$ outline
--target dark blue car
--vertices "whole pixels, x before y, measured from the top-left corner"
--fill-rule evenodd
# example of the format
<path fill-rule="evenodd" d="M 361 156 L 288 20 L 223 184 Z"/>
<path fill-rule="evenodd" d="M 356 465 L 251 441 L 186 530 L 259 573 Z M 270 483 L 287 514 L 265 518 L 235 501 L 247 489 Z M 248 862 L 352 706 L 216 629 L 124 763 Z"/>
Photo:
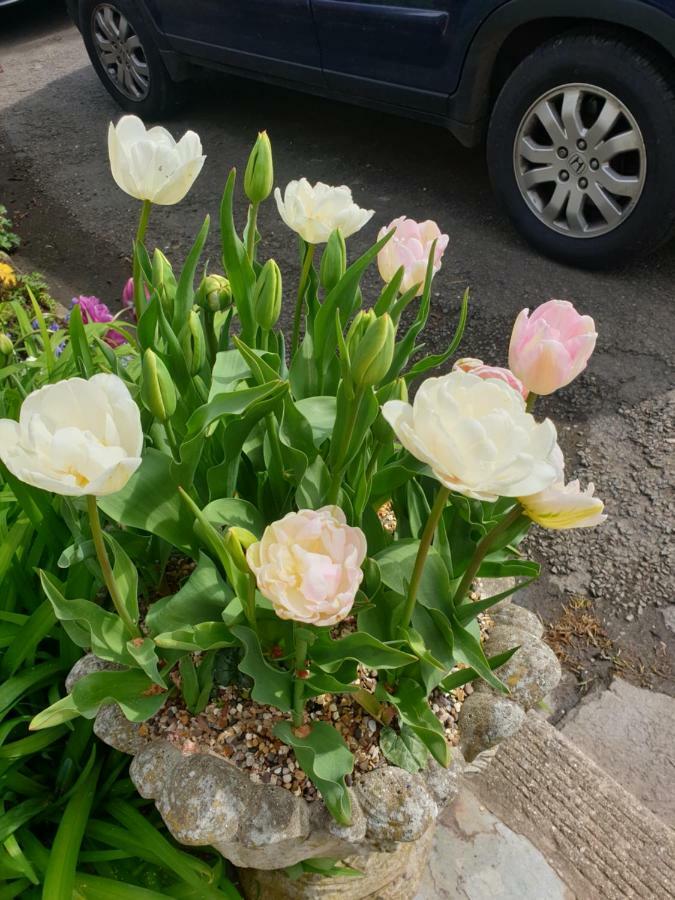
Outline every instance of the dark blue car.
<path fill-rule="evenodd" d="M 466 147 L 486 144 L 491 180 L 517 227 L 539 250 L 564 261 L 591 267 L 610 266 L 668 240 L 675 223 L 675 0 L 111 0 L 66 0 L 98 74 L 122 108 L 153 119 L 172 109 L 196 66 L 208 66 L 434 122 L 449 129 Z"/>

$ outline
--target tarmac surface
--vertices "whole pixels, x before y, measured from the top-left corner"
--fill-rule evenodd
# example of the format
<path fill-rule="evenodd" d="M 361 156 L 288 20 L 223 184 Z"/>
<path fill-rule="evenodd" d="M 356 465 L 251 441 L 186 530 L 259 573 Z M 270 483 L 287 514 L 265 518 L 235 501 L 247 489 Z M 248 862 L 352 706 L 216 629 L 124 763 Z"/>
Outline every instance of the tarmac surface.
<path fill-rule="evenodd" d="M 299 177 L 350 185 L 359 204 L 377 211 L 370 224 L 347 244 L 352 259 L 372 242 L 379 228 L 401 214 L 420 220 L 434 218 L 451 237 L 442 270 L 435 281 L 427 345 L 436 352 L 446 346 L 455 326 L 461 296 L 467 285 L 471 291 L 470 319 L 461 354 L 504 365 L 512 323 L 518 311 L 554 297 L 570 300 L 596 320 L 600 340 L 587 372 L 560 394 L 541 403 L 537 411 L 556 420 L 569 476 L 594 482 L 610 520 L 600 529 L 562 533 L 539 532 L 530 540 L 533 553 L 545 563 L 543 576 L 521 601 L 542 615 L 553 644 L 567 663 L 567 679 L 555 698 L 555 719 L 563 716 L 585 693 L 608 684 L 613 675 L 673 696 L 675 655 L 672 449 L 675 442 L 673 381 L 675 244 L 620 272 L 589 273 L 554 264 L 527 247 L 508 223 L 491 191 L 482 151 L 462 149 L 443 129 L 287 90 L 210 74 L 195 84 L 186 107 L 168 125 L 177 136 L 190 127 L 200 134 L 208 161 L 194 188 L 179 206 L 154 210 L 147 239 L 179 266 L 207 211 L 215 222 L 207 248 L 212 270 L 218 270 L 217 208 L 229 168 L 242 170 L 258 130 L 267 129 L 274 145 L 277 184 Z M 22 255 L 48 276 L 59 299 L 67 304 L 73 293 L 95 294 L 113 305 L 129 272 L 129 252 L 138 211 L 136 203 L 116 188 L 108 168 L 106 142 L 107 123 L 121 114 L 94 74 L 79 35 L 58 4 L 34 1 L 0 11 L 0 194 L 24 239 Z M 280 262 L 289 297 L 297 277 L 297 249 L 271 201 L 261 210 L 262 253 Z M 374 270 L 364 283 L 372 298 L 379 280 Z M 240 194 L 236 220 L 243 227 L 245 207 Z"/>

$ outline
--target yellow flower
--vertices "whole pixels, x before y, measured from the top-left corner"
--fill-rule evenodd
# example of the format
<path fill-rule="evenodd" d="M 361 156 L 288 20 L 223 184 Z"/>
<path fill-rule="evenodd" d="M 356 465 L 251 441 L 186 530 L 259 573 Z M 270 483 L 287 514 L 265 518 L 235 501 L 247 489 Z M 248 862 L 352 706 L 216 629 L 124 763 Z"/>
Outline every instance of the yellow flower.
<path fill-rule="evenodd" d="M 17 285 L 17 278 L 11 265 L 0 261 L 0 287 L 8 289 Z"/>

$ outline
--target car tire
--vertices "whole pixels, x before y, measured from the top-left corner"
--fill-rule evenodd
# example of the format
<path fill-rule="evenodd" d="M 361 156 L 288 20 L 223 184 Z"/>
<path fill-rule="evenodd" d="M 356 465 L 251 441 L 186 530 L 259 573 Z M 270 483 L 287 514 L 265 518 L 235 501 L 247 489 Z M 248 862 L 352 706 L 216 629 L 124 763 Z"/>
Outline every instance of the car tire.
<path fill-rule="evenodd" d="M 152 119 L 170 114 L 178 108 L 184 97 L 184 85 L 172 81 L 153 37 L 136 3 L 126 0 L 83 0 L 80 5 L 80 26 L 84 42 L 91 61 L 102 83 L 121 108 L 142 118 Z"/>
<path fill-rule="evenodd" d="M 672 149 L 675 144 L 675 94 L 656 54 L 639 44 L 632 45 L 615 36 L 574 33 L 549 41 L 520 63 L 503 86 L 492 111 L 487 140 L 488 165 L 493 186 L 518 230 L 540 252 L 565 263 L 591 269 L 610 268 L 657 247 L 672 235 L 675 225 L 675 168 L 672 164 Z"/>

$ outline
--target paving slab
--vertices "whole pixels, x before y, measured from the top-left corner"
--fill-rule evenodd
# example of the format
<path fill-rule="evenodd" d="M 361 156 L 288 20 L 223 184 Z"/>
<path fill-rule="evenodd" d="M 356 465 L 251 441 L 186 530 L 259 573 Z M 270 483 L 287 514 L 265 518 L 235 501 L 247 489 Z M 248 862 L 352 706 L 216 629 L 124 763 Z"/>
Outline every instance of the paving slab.
<path fill-rule="evenodd" d="M 513 831 L 485 808 L 466 785 L 456 801 L 446 812 L 439 824 L 428 868 L 415 900 L 519 900 L 574 900 L 576 895 L 567 887 L 540 851 L 525 837 Z"/>
<path fill-rule="evenodd" d="M 520 732 L 499 748 L 491 765 L 471 782 L 471 789 L 485 806 L 509 829 L 534 844 L 569 889 L 581 900 L 663 900 L 675 898 L 675 832 L 542 717 L 531 711 Z M 549 894 L 544 890 L 537 895 L 542 900 L 548 900 Z M 533 890 L 537 889 L 536 877 L 533 873 L 531 884 Z"/>
<path fill-rule="evenodd" d="M 609 774 L 670 826 L 675 828 L 675 699 L 667 695 L 639 688 L 619 679 L 614 679 L 609 690 L 590 695 L 567 715 L 561 730 L 566 736 Z"/>

